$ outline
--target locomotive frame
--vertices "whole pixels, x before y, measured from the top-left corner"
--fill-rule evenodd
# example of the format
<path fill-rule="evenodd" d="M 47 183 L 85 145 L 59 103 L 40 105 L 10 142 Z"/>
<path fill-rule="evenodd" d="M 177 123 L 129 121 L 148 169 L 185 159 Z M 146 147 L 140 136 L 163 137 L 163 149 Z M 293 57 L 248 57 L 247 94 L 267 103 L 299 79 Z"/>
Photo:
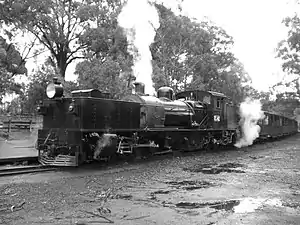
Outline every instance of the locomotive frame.
<path fill-rule="evenodd" d="M 43 128 L 38 131 L 38 142 L 39 162 L 44 165 L 63 166 L 77 166 L 89 160 L 110 160 L 120 155 L 130 155 L 141 156 L 157 154 L 167 151 L 192 151 L 205 148 L 212 148 L 219 146 L 233 145 L 239 137 L 239 118 L 236 107 L 227 96 L 221 93 L 198 90 L 185 91 L 175 94 L 171 88 L 165 87 L 158 88 L 157 97 L 144 95 L 144 83 L 135 83 L 135 94 L 129 95 L 120 100 L 114 100 L 110 98 L 109 93 L 104 93 L 94 89 L 72 91 L 72 98 L 65 98 L 62 94 L 62 85 L 55 78 L 53 83 L 48 89 L 51 98 L 45 100 L 39 108 L 39 113 L 43 115 Z M 287 135 L 297 132 L 294 128 L 295 122 L 287 118 L 284 118 L 289 124 L 281 135 Z M 269 131 L 273 124 L 269 123 L 262 130 L 262 137 L 268 138 L 272 136 Z M 260 121 L 262 125 L 265 121 Z"/>

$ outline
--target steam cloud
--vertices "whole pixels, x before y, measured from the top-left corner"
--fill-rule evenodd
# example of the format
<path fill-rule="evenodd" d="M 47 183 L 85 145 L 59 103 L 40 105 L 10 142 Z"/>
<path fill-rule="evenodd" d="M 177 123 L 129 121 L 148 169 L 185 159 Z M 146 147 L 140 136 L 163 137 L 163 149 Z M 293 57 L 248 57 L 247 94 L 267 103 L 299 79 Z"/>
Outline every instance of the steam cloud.
<path fill-rule="evenodd" d="M 259 100 L 252 100 L 248 98 L 243 102 L 241 103 L 239 111 L 241 118 L 240 122 L 239 123 L 242 129 L 242 136 L 240 140 L 234 145 L 239 148 L 246 146 L 252 145 L 254 140 L 259 137 L 259 133 L 261 129 L 261 128 L 257 123 L 259 119 L 263 119 L 265 116 L 262 110 L 261 109 L 261 104 Z"/>
<path fill-rule="evenodd" d="M 116 136 L 112 134 L 111 135 L 109 134 L 103 134 L 97 142 L 94 153 L 94 157 L 92 158 L 97 159 L 98 157 L 101 153 L 104 148 L 111 145 L 111 138 Z"/>
<path fill-rule="evenodd" d="M 118 23 L 125 31 L 128 41 L 130 45 L 128 49 L 130 53 L 134 58 L 133 72 L 136 78 L 136 82 L 143 82 L 145 85 L 145 93 L 152 95 L 155 91 L 153 86 L 152 75 L 152 66 L 151 62 L 152 58 L 151 53 L 149 48 L 151 44 L 154 40 L 156 32 L 154 31 L 160 26 L 159 21 L 159 16 L 154 6 L 150 5 L 147 0 L 128 0 L 127 4 L 124 7 L 118 18 Z"/>

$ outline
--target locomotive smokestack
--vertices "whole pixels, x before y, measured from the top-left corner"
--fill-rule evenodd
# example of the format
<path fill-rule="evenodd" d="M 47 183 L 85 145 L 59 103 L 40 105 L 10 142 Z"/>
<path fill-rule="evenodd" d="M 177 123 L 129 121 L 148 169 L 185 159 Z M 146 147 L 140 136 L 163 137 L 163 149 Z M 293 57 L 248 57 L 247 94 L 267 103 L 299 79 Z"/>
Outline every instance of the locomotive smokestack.
<path fill-rule="evenodd" d="M 145 93 L 145 84 L 141 82 L 136 82 L 134 83 L 135 87 L 135 94 L 137 94 L 144 95 Z"/>

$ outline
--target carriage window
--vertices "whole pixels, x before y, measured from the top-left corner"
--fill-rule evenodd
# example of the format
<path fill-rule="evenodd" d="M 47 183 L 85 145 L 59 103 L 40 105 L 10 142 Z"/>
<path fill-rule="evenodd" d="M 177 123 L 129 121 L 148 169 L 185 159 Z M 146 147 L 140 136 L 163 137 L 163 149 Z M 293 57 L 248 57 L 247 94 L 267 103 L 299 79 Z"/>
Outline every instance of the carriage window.
<path fill-rule="evenodd" d="M 221 108 L 221 100 L 220 99 L 216 99 L 216 108 Z"/>
<path fill-rule="evenodd" d="M 282 118 L 280 116 L 279 125 L 280 126 L 284 125 L 283 124 Z"/>
<path fill-rule="evenodd" d="M 269 117 L 267 115 L 263 121 L 263 124 L 266 125 L 270 124 L 269 123 Z"/>
<path fill-rule="evenodd" d="M 278 116 L 276 116 L 276 121 L 275 125 L 278 126 L 279 126 L 280 122 L 280 117 Z"/>
<path fill-rule="evenodd" d="M 277 117 L 274 115 L 272 115 L 272 126 L 276 126 L 277 124 Z"/>

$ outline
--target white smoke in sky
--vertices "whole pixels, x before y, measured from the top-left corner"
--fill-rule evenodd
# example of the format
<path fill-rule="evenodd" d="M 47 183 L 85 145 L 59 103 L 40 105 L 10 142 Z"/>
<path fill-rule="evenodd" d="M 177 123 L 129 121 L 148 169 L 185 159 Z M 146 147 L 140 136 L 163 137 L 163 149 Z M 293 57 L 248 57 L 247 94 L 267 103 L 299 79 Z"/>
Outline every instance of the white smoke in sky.
<path fill-rule="evenodd" d="M 143 82 L 145 85 L 145 93 L 152 95 L 155 91 L 153 86 L 152 75 L 152 63 L 151 65 L 152 56 L 149 48 L 154 39 L 156 32 L 155 30 L 159 28 L 159 16 L 154 6 L 149 4 L 148 0 L 128 0 L 127 4 L 123 8 L 118 18 L 118 22 L 121 27 L 124 28 L 129 44 L 137 49 L 138 53 L 137 55 L 133 47 L 128 49 L 130 53 L 134 56 L 134 62 L 133 71 L 137 82 Z"/>
<path fill-rule="evenodd" d="M 239 148 L 246 146 L 252 145 L 254 140 L 259 137 L 259 135 L 261 128 L 257 123 L 259 119 L 263 119 L 265 117 L 264 113 L 261 108 L 262 106 L 259 100 L 253 100 L 249 98 L 248 98 L 243 102 L 241 103 L 239 111 L 241 117 L 240 121 L 240 125 L 242 130 L 242 134 L 241 139 L 234 145 Z"/>

